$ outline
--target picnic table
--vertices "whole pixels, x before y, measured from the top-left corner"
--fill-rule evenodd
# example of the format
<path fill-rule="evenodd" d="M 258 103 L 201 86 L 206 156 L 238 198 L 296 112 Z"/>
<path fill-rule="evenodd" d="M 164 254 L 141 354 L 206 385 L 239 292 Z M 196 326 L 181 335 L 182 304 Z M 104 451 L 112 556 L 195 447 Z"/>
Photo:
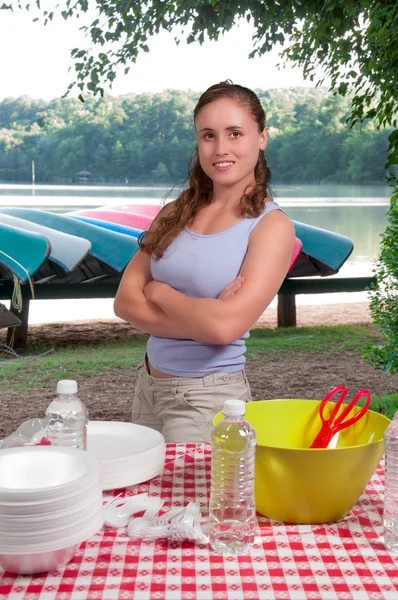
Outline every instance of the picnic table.
<path fill-rule="evenodd" d="M 384 483 L 384 464 L 382 460 L 360 499 L 347 517 L 339 522 L 322 525 L 298 525 L 275 522 L 259 515 L 260 535 L 250 553 L 242 556 L 216 555 L 207 544 L 178 543 L 161 540 L 154 542 L 133 542 L 127 536 L 124 529 L 114 530 L 106 528 L 82 544 L 72 561 L 59 571 L 31 576 L 20 576 L 0 572 L 0 599 L 19 600 L 213 600 L 273 600 L 396 600 L 398 596 L 398 556 L 385 551 L 382 536 L 382 518 Z M 190 500 L 200 503 L 202 514 L 207 512 L 210 483 L 211 450 L 208 444 L 167 444 L 164 472 L 148 482 L 106 494 L 109 498 L 121 492 L 125 495 L 147 492 L 166 499 L 165 507 L 185 506 Z"/>

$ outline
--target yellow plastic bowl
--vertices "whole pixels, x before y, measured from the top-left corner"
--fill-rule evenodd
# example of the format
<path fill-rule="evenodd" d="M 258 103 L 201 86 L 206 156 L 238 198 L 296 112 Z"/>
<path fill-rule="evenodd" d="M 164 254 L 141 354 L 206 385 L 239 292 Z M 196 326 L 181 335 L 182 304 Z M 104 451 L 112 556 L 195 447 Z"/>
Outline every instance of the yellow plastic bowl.
<path fill-rule="evenodd" d="M 289 523 L 303 524 L 332 522 L 343 518 L 354 506 L 375 470 L 384 452 L 383 434 L 390 421 L 387 417 L 370 410 L 358 422 L 337 434 L 333 439 L 330 447 L 326 449 L 309 449 L 322 424 L 319 415 L 320 400 L 281 399 L 277 400 L 257 401 L 246 404 L 246 418 L 256 431 L 257 443 L 255 466 L 255 496 L 257 511 L 272 519 Z M 330 402 L 324 415 L 329 414 L 334 404 Z M 214 424 L 222 418 L 222 412 L 214 418 Z"/>

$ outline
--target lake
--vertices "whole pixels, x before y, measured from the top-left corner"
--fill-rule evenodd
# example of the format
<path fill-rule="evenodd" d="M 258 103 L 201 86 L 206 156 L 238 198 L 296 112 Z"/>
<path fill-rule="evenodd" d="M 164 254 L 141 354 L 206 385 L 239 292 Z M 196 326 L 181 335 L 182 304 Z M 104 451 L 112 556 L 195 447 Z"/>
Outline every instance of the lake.
<path fill-rule="evenodd" d="M 274 198 L 292 219 L 348 236 L 354 243 L 354 251 L 340 271 L 339 276 L 365 276 L 372 274 L 373 262 L 379 252 L 380 235 L 385 229 L 387 222 L 386 212 L 389 206 L 390 188 L 386 186 L 365 186 L 336 184 L 314 185 L 298 185 L 274 185 L 273 190 Z M 0 184 L 0 206 L 24 206 L 59 212 L 66 212 L 82 208 L 137 202 L 160 203 L 168 193 L 168 200 L 172 200 L 178 194 L 178 189 L 170 191 L 170 187 L 150 186 L 92 186 L 80 185 L 68 186 L 46 185 L 16 185 Z M 30 317 L 31 323 L 92 318 L 113 318 L 112 300 L 99 300 L 53 301 L 35 301 L 31 302 Z M 337 302 L 354 302 L 367 300 L 366 292 L 345 294 L 325 294 L 297 297 L 297 304 L 307 304 Z"/>

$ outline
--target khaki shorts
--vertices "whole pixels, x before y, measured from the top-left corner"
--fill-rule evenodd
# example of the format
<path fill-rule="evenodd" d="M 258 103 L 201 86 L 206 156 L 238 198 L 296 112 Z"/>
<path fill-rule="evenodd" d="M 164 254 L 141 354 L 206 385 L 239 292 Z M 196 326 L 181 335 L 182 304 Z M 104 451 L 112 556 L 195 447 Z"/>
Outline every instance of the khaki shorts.
<path fill-rule="evenodd" d="M 187 378 L 183 377 L 167 378 L 155 378 L 149 374 L 144 360 L 137 368 L 137 380 L 132 411 L 132 422 L 153 428 L 159 431 L 164 435 L 166 442 L 198 443 L 210 440 L 213 418 L 221 410 L 226 399 L 240 399 L 246 401 L 252 401 L 249 383 L 244 370 L 229 373 L 224 372 L 208 375 L 202 378 Z"/>

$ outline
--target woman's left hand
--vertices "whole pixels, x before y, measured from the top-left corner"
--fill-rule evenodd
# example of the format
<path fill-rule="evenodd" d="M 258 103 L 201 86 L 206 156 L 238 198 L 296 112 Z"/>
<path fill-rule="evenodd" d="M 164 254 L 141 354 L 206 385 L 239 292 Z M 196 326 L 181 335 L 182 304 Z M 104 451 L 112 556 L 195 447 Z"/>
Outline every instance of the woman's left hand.
<path fill-rule="evenodd" d="M 160 297 L 159 296 L 159 292 L 161 292 L 162 288 L 166 286 L 166 284 L 164 284 L 155 280 L 151 280 L 148 284 L 146 284 L 143 290 L 144 294 L 149 301 L 156 303 L 156 298 Z"/>
<path fill-rule="evenodd" d="M 245 278 L 241 276 L 238 276 L 229 284 L 221 291 L 217 298 L 220 300 L 227 300 L 233 297 L 237 291 L 241 288 L 245 280 Z"/>

